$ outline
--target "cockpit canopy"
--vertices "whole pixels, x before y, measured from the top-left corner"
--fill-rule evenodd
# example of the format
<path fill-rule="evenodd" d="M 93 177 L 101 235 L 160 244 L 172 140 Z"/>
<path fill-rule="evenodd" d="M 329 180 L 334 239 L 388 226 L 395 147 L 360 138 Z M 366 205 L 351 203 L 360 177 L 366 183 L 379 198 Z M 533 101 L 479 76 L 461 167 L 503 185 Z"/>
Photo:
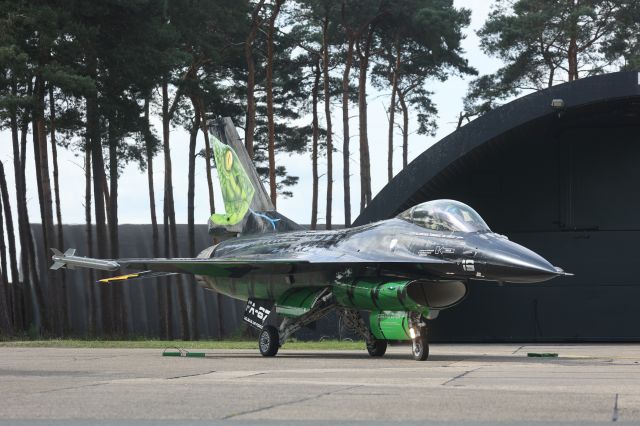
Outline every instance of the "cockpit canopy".
<path fill-rule="evenodd" d="M 401 213 L 398 218 L 408 221 L 424 228 L 436 231 L 459 232 L 491 232 L 488 226 L 478 213 L 468 206 L 460 202 L 452 200 L 434 200 L 417 205 L 412 208 Z"/>

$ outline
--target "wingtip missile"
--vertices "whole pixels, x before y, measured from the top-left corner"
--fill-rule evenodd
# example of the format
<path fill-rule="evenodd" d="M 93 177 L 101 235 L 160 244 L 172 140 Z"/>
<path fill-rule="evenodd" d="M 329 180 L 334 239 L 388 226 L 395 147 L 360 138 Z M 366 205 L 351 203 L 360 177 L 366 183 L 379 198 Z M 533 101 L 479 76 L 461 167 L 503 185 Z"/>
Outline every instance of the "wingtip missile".
<path fill-rule="evenodd" d="M 53 255 L 51 259 L 55 262 L 51 265 L 50 269 L 57 270 L 61 268 L 74 269 L 78 267 L 112 271 L 120 268 L 120 264 L 114 260 L 89 258 L 87 257 L 75 256 L 76 250 L 74 249 L 69 249 L 62 253 L 59 249 L 52 248 Z"/>

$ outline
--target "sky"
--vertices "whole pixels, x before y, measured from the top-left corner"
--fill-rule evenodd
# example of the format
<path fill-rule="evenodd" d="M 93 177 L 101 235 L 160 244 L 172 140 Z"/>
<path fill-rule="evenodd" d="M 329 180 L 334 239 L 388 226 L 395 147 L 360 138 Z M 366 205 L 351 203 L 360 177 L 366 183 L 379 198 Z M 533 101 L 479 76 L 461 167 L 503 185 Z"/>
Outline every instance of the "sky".
<path fill-rule="evenodd" d="M 433 100 L 438 109 L 438 130 L 434 138 L 411 133 L 409 140 L 409 161 L 454 130 L 470 78 L 451 77 L 447 82 L 427 82 L 429 90 L 434 92 Z M 368 87 L 368 130 L 371 158 L 372 192 L 375 196 L 387 182 L 387 144 L 388 122 L 386 112 L 390 94 Z M 289 174 L 299 177 L 299 183 L 292 189 L 294 196 L 288 199 L 278 197 L 278 211 L 296 222 L 310 224 L 312 183 L 310 153 L 300 154 L 279 154 L 276 159 L 276 165 L 285 165 Z M 63 223 L 84 224 L 84 182 L 83 157 L 77 157 L 70 151 L 60 148 L 58 152 Z M 150 223 L 146 172 L 141 171 L 134 163 L 124 167 L 119 186 L 119 224 Z M 463 43 L 466 59 L 482 74 L 494 72 L 501 64 L 497 59 L 485 56 L 479 48 L 479 40 L 475 33 L 483 24 L 490 10 L 491 1 L 454 0 L 455 7 L 464 7 L 472 10 L 471 25 L 465 31 L 466 37 Z M 176 223 L 187 223 L 188 134 L 182 127 L 171 130 L 171 142 Z M 357 105 L 351 113 L 351 173 L 352 219 L 357 218 L 359 211 L 359 167 L 357 147 Z M 196 164 L 196 188 L 195 211 L 196 223 L 206 223 L 209 215 L 204 159 L 198 158 Z M 339 150 L 334 156 L 333 224 L 344 224 L 342 168 L 342 154 Z M 32 149 L 27 154 L 27 196 L 31 222 L 40 222 Z M 0 132 L 0 159 L 4 163 L 9 188 L 15 187 L 10 132 Z M 318 223 L 324 223 L 326 203 L 326 159 L 321 157 L 319 163 L 320 177 Z M 154 160 L 157 211 L 162 209 L 162 191 L 164 179 L 162 154 Z M 339 149 L 342 145 L 342 127 L 340 99 L 333 101 L 334 145 Z M 396 130 L 394 174 L 400 170 L 402 163 L 402 137 Z M 216 191 L 216 208 L 222 207 L 220 192 Z M 199 133 L 198 150 L 204 147 L 204 141 Z M 415 120 L 410 119 L 412 133 L 416 128 Z M 157 130 L 161 130 L 160 121 L 154 123 Z M 14 218 L 17 217 L 13 198 Z"/>

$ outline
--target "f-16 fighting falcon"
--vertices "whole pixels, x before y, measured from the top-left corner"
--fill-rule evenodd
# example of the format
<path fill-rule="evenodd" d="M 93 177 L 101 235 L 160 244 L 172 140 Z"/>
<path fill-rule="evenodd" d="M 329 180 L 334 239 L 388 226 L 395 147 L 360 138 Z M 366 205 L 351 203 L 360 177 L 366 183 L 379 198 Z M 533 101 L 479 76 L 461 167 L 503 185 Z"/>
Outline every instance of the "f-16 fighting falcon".
<path fill-rule="evenodd" d="M 413 359 L 424 360 L 428 358 L 427 320 L 435 319 L 441 311 L 460 303 L 465 297 L 468 286 L 479 280 L 518 283 L 536 283 L 567 274 L 535 253 L 491 231 L 482 218 L 469 206 L 453 200 L 433 200 L 415 206 L 390 219 L 347 229 L 319 231 L 306 230 L 276 212 L 269 200 L 242 144 L 232 138 L 227 145 L 214 138 L 214 155 L 225 205 L 225 214 L 213 214 L 208 223 L 211 234 L 234 236 L 204 250 L 195 258 L 96 259 L 77 256 L 72 248 L 66 252 L 54 251 L 52 269 L 81 267 L 110 271 L 122 270 L 139 271 L 99 281 L 103 283 L 177 274 L 193 274 L 201 286 L 247 302 L 244 320 L 259 330 L 259 350 L 263 356 L 274 356 L 292 334 L 334 310 L 350 328 L 364 339 L 369 354 L 375 358 L 384 355 L 388 341 L 411 340 Z M 362 311 L 369 311 L 368 325 L 361 315 Z M 283 318 L 278 327 L 276 317 Z"/>

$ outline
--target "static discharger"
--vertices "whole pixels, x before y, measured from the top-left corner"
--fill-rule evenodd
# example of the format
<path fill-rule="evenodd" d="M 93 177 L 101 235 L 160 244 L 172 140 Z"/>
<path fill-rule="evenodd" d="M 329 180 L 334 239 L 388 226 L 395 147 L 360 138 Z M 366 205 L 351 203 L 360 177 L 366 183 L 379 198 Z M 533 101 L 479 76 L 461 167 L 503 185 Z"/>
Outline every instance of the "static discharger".
<path fill-rule="evenodd" d="M 176 348 L 167 348 L 163 351 L 162 356 L 171 357 L 205 357 L 205 352 L 191 352 L 186 350 L 182 348 L 174 347 Z"/>

